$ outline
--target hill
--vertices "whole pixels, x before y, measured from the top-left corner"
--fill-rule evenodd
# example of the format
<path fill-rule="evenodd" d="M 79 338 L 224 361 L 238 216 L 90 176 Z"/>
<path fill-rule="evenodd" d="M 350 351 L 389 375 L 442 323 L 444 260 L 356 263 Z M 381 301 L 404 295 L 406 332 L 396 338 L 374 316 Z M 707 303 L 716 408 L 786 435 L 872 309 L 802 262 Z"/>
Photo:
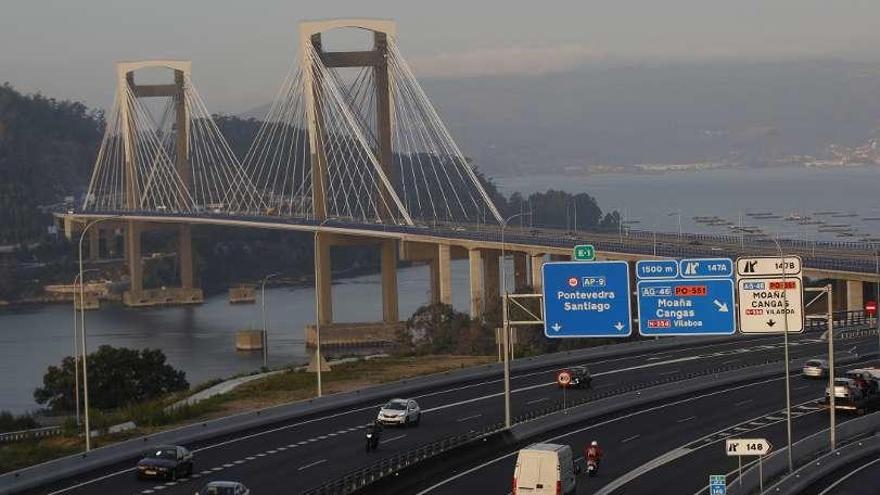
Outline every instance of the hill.
<path fill-rule="evenodd" d="M 103 117 L 102 112 L 91 110 L 79 102 L 61 101 L 39 95 L 22 95 L 7 83 L 0 87 L 0 243 L 17 243 L 38 238 L 43 232 L 48 221 L 37 206 L 60 202 L 66 195 L 79 195 L 86 186 L 103 131 Z"/>

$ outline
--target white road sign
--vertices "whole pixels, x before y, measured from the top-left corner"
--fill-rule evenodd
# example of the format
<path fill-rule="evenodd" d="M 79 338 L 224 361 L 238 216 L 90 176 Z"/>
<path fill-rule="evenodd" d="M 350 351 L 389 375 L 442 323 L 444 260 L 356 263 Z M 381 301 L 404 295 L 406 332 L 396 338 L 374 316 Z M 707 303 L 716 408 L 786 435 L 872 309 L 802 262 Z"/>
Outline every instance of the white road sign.
<path fill-rule="evenodd" d="M 804 324 L 802 290 L 802 282 L 800 278 L 742 278 L 738 280 L 739 316 L 740 332 L 745 333 L 783 333 L 787 327 L 788 333 L 800 333 L 804 331 Z"/>
<path fill-rule="evenodd" d="M 788 333 L 800 333 L 804 331 L 803 293 L 802 271 L 800 258 L 796 256 L 774 257 L 745 257 L 737 259 L 737 278 L 739 328 L 742 333 L 783 333 L 787 327 Z M 785 273 L 782 277 L 783 266 Z"/>
<path fill-rule="evenodd" d="M 729 456 L 762 456 L 771 452 L 772 446 L 768 440 L 763 438 L 741 439 L 734 439 L 730 438 L 726 440 L 726 454 Z"/>
<path fill-rule="evenodd" d="M 741 257 L 737 259 L 737 275 L 743 277 L 765 276 L 800 275 L 802 272 L 802 265 L 800 257 L 792 255 L 793 256 L 775 257 Z"/>

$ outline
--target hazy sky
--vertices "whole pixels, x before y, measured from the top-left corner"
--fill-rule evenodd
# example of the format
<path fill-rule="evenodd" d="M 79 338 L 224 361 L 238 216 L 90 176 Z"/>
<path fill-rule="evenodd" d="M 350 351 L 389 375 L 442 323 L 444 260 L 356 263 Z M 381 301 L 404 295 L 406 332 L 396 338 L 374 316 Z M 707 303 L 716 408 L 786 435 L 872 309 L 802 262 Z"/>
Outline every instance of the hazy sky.
<path fill-rule="evenodd" d="M 398 20 L 398 38 L 403 51 L 420 77 L 470 77 L 488 74 L 525 74 L 561 71 L 588 62 L 661 62 L 731 58 L 742 59 L 779 59 L 812 57 L 875 60 L 880 46 L 880 0 L 639 0 L 521 1 L 449 0 L 425 2 L 416 0 L 137 0 L 3 0 L 0 4 L 0 78 L 27 92 L 40 91 L 49 96 L 82 100 L 91 105 L 108 106 L 113 96 L 113 61 L 146 58 L 183 58 L 193 60 L 194 82 L 213 112 L 242 112 L 270 101 L 296 53 L 294 45 L 298 20 L 334 17 L 383 17 Z"/>

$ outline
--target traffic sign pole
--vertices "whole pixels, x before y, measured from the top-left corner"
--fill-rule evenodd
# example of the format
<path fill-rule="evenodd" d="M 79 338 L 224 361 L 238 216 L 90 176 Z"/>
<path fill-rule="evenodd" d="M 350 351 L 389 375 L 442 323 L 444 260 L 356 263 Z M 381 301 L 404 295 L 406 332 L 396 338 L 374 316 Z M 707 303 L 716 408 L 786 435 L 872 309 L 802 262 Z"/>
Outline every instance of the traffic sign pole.
<path fill-rule="evenodd" d="M 787 274 L 787 264 L 784 255 L 782 258 L 782 268 L 784 321 L 784 353 L 785 367 L 784 365 L 785 381 L 786 409 L 787 437 L 787 450 L 789 473 L 793 472 L 792 439 L 791 404 L 789 358 L 788 335 L 789 328 L 788 323 L 788 304 L 787 293 L 788 293 L 786 272 Z M 763 486 L 760 491 L 763 493 Z"/>
<path fill-rule="evenodd" d="M 828 359 L 829 369 L 829 416 L 830 426 L 829 430 L 831 451 L 836 450 L 836 411 L 834 382 L 835 378 L 834 357 L 833 313 L 832 288 L 832 284 L 826 284 L 828 312 L 828 351 L 829 355 Z"/>

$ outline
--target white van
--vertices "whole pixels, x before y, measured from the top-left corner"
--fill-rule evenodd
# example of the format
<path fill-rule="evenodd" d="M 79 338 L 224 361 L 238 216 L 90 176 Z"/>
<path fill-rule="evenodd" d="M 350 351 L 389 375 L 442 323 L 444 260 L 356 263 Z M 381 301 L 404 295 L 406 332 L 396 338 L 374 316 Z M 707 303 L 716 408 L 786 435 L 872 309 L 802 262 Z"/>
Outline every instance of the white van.
<path fill-rule="evenodd" d="M 547 444 L 534 444 L 519 451 L 513 479 L 513 495 L 554 495 L 573 494 L 576 490 L 576 482 L 574 462 L 571 448 L 567 445 Z"/>

